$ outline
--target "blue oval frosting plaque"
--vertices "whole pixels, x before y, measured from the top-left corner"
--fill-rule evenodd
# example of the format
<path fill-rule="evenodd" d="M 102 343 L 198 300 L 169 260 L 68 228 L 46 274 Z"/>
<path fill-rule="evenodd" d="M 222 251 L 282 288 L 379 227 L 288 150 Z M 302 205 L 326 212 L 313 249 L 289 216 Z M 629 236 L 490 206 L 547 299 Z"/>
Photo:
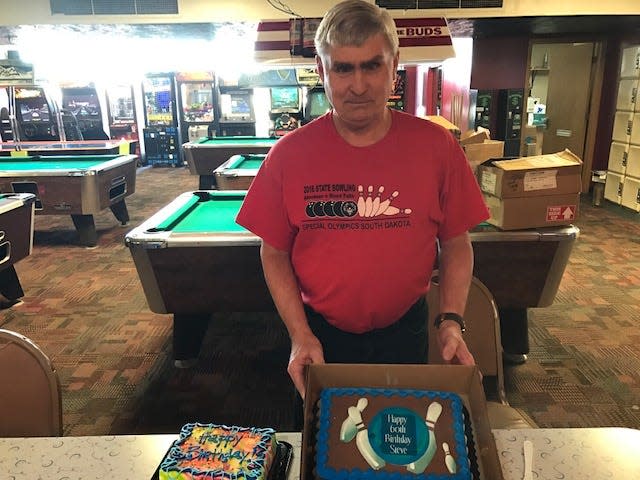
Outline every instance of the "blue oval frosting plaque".
<path fill-rule="evenodd" d="M 404 465 L 414 462 L 423 456 L 429 444 L 429 437 L 425 419 L 411 410 L 401 407 L 385 408 L 377 413 L 369 423 L 368 428 L 369 441 L 375 453 L 388 463 L 398 465 Z"/>

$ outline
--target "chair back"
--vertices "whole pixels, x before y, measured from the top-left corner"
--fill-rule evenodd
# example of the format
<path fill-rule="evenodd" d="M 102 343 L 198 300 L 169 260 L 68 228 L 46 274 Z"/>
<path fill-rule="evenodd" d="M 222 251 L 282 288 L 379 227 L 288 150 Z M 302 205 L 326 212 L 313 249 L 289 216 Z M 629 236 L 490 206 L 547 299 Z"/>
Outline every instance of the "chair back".
<path fill-rule="evenodd" d="M 36 344 L 26 337 L 13 331 L 0 329 L 0 437 L 62 436 L 62 414 L 61 391 L 58 376 L 49 358 Z"/>
<path fill-rule="evenodd" d="M 486 286 L 476 277 L 472 277 L 464 316 L 466 325 L 464 339 L 478 366 L 483 376 L 483 382 L 487 398 L 507 404 L 504 382 L 499 316 L 493 296 Z M 434 318 L 439 312 L 439 271 L 434 271 L 431 280 L 431 286 L 427 296 L 430 318 L 428 322 L 429 327 L 429 363 L 440 364 L 444 363 L 440 355 L 440 350 L 437 344 L 437 333 L 433 324 Z"/>

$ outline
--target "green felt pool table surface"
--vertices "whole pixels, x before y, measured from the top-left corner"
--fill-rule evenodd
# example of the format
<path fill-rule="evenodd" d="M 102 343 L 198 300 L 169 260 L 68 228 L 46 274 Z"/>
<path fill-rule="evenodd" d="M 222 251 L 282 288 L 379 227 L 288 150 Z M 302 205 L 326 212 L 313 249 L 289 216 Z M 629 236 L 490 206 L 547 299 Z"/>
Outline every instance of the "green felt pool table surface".
<path fill-rule="evenodd" d="M 273 145 L 278 139 L 274 137 L 262 137 L 240 136 L 235 137 L 212 137 L 203 138 L 193 142 L 195 146 L 206 147 L 224 147 L 228 146 L 253 145 L 253 146 L 266 144 Z"/>
<path fill-rule="evenodd" d="M 99 166 L 120 157 L 117 155 L 80 155 L 73 156 L 39 157 L 35 156 L 29 157 L 4 157 L 0 158 L 0 172 L 5 171 L 13 173 L 20 172 L 26 172 L 55 170 L 65 171 L 94 169 Z"/>
<path fill-rule="evenodd" d="M 225 168 L 228 170 L 236 169 L 239 170 L 256 170 L 260 168 L 264 160 L 265 156 L 263 155 L 239 155 L 231 158 Z"/>
<path fill-rule="evenodd" d="M 235 218 L 244 199 L 244 194 L 215 191 L 197 192 L 183 205 L 156 227 L 156 231 L 170 231 L 174 233 L 200 233 L 213 232 L 217 233 L 232 232 L 247 232 L 244 228 L 235 222 Z"/>

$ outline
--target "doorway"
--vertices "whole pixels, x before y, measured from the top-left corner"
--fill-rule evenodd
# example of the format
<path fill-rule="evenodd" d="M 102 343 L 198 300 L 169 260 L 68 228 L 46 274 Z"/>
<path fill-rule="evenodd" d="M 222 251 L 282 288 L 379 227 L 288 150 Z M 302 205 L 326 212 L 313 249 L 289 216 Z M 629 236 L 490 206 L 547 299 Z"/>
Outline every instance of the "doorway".
<path fill-rule="evenodd" d="M 598 54 L 602 46 L 596 42 L 535 43 L 531 45 L 529 77 L 529 108 L 536 102 L 536 110 L 545 112 L 536 115 L 535 121 L 544 125 L 540 130 L 538 138 L 542 143 L 541 154 L 553 153 L 568 149 L 583 160 L 583 179 L 585 178 L 584 171 L 590 172 L 593 161 L 590 131 L 596 125 L 590 125 L 589 121 L 598 105 L 593 102 L 594 95 L 593 91 L 601 60 Z M 527 112 L 527 124 L 534 120 L 532 113 Z"/>

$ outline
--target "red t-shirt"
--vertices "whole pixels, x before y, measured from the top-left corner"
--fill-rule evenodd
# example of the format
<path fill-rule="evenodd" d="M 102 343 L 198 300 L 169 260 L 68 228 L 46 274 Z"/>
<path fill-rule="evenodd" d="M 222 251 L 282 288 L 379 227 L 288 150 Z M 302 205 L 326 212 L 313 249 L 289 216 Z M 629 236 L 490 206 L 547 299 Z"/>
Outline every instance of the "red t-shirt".
<path fill-rule="evenodd" d="M 289 252 L 303 301 L 325 317 L 328 322 L 345 331 L 359 333 L 385 327 L 396 322 L 427 289 L 437 253 L 436 239 L 446 240 L 461 234 L 489 217 L 475 177 L 458 143 L 448 131 L 433 123 L 392 109 L 392 126 L 383 140 L 366 147 L 353 147 L 336 132 L 330 113 L 284 136 L 272 148 L 250 188 L 236 221 L 253 232 L 274 248 Z"/>

